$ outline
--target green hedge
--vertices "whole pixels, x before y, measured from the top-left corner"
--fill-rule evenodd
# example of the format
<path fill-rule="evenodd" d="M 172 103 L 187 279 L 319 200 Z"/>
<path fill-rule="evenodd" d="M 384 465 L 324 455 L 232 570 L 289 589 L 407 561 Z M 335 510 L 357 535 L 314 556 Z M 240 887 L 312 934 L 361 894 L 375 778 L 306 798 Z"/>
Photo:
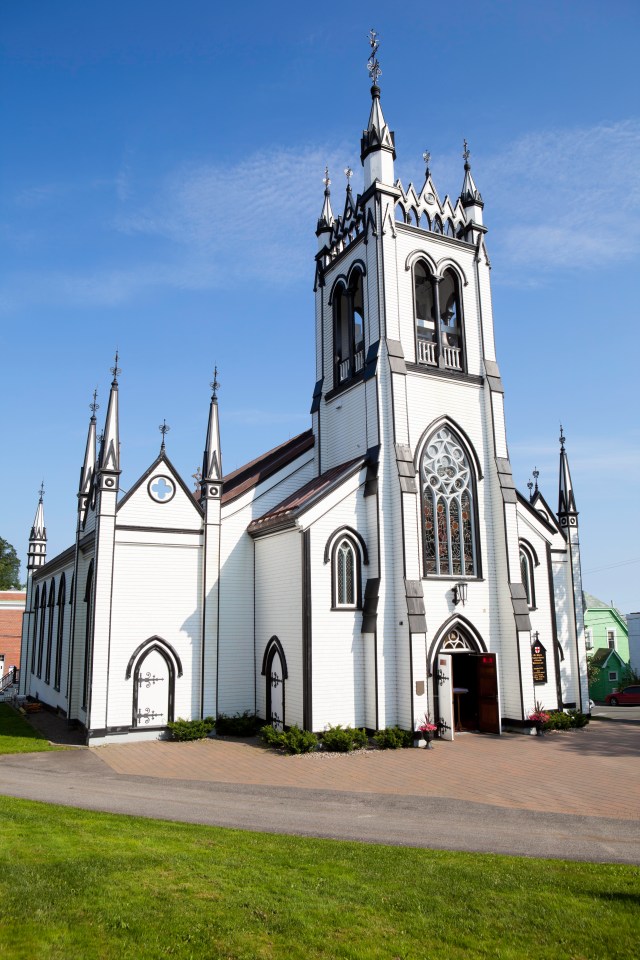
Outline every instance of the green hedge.
<path fill-rule="evenodd" d="M 169 722 L 167 725 L 171 732 L 174 740 L 181 741 L 189 741 L 203 739 L 215 728 L 215 721 L 213 717 L 207 717 L 203 719 L 193 720 L 187 720 L 180 718 L 173 722 Z"/>

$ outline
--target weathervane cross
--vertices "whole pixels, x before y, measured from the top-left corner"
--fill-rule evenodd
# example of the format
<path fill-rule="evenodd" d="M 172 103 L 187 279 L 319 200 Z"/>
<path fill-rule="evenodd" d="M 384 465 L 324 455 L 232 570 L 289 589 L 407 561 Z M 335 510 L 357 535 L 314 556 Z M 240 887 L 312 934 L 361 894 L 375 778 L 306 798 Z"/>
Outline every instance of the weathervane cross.
<path fill-rule="evenodd" d="M 371 48 L 371 52 L 367 63 L 367 67 L 372 83 L 376 85 L 382 72 L 376 55 L 380 44 L 380 40 L 377 31 L 372 28 L 369 33 L 368 40 Z"/>
<path fill-rule="evenodd" d="M 464 159 L 466 163 L 468 163 L 470 156 L 470 152 L 468 147 L 468 143 L 466 139 L 464 139 L 463 142 L 463 159 Z"/>

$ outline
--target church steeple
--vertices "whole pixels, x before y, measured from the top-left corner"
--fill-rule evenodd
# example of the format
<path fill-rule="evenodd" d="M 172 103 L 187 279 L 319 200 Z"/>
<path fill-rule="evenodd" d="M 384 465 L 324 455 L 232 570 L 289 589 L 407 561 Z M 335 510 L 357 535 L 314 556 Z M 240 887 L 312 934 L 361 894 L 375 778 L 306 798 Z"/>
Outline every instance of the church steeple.
<path fill-rule="evenodd" d="M 39 492 L 39 499 L 33 524 L 31 530 L 29 541 L 27 565 L 27 570 L 33 570 L 43 565 L 46 560 L 46 529 L 44 519 L 43 499 L 44 495 L 44 483 L 42 483 Z"/>
<path fill-rule="evenodd" d="M 570 527 L 577 527 L 578 523 L 578 516 L 565 446 L 566 437 L 564 435 L 562 425 L 560 428 L 560 459 L 559 492 L 558 519 L 561 527 L 565 528 Z"/>
<path fill-rule="evenodd" d="M 460 196 L 460 201 L 466 213 L 468 221 L 477 225 L 482 226 L 483 222 L 483 212 L 484 203 L 473 178 L 469 161 L 470 156 L 470 152 L 466 138 L 463 142 L 464 146 L 463 152 L 464 166 L 464 178 Z"/>
<path fill-rule="evenodd" d="M 371 91 L 372 103 L 367 129 L 363 131 L 361 142 L 361 161 L 364 168 L 364 187 L 365 191 L 377 180 L 388 185 L 393 185 L 395 181 L 394 168 L 394 161 L 396 157 L 394 133 L 390 131 L 383 114 L 380 99 L 380 88 L 377 82 L 382 72 L 376 56 L 380 41 L 376 32 L 372 29 L 369 35 L 371 54 L 368 61 L 368 69 L 372 83 Z"/>
<path fill-rule="evenodd" d="M 323 206 L 320 217 L 317 224 L 316 234 L 319 239 L 319 246 L 321 250 L 327 243 L 324 234 L 330 234 L 334 223 L 334 217 L 331 204 L 329 187 L 331 183 L 328 166 L 326 166 L 324 179 L 323 181 L 325 185 Z"/>
<path fill-rule="evenodd" d="M 202 470 L 202 484 L 212 482 L 219 483 L 222 479 L 221 454 L 218 408 L 217 392 L 220 386 L 217 377 L 217 366 L 214 371 L 214 379 L 211 383 L 212 393 L 210 402 L 208 423 Z"/>
<path fill-rule="evenodd" d="M 90 491 L 92 479 L 96 464 L 96 412 L 99 408 L 97 401 L 97 391 L 94 391 L 92 403 L 89 405 L 92 412 L 89 424 L 88 432 L 83 465 L 80 472 L 80 479 L 78 492 L 79 504 L 79 509 L 84 511 Z"/>
<path fill-rule="evenodd" d="M 119 414 L 118 403 L 118 377 L 121 371 L 118 365 L 118 354 L 116 350 L 115 365 L 110 369 L 113 375 L 108 404 L 101 450 L 100 467 L 101 474 L 106 472 L 120 474 Z"/>

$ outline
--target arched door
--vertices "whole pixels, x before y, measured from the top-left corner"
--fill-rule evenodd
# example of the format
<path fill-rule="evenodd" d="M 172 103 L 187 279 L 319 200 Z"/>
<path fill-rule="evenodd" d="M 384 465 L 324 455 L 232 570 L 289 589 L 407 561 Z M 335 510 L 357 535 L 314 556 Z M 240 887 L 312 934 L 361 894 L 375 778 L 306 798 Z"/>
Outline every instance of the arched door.
<path fill-rule="evenodd" d="M 153 727 L 164 726 L 173 719 L 173 699 L 174 677 L 173 665 L 158 647 L 152 647 L 146 655 L 139 661 L 134 674 L 133 707 L 133 727 Z"/>
<path fill-rule="evenodd" d="M 267 673 L 267 709 L 269 721 L 275 729 L 280 730 L 284 729 L 284 672 L 281 657 L 278 649 L 274 646 L 270 658 L 270 664 Z"/>

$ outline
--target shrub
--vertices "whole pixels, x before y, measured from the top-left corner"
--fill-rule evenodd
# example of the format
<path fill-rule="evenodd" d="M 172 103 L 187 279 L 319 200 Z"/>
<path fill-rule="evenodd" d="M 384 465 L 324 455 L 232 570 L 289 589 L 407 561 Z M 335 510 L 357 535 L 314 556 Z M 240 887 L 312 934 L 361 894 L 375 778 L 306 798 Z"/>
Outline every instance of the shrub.
<path fill-rule="evenodd" d="M 590 722 L 590 718 L 588 714 L 585 714 L 578 710 L 570 710 L 568 714 L 571 720 L 571 724 L 573 728 L 583 728 Z"/>
<path fill-rule="evenodd" d="M 318 745 L 318 737 L 310 731 L 305 731 L 294 725 L 287 731 L 276 730 L 272 725 L 266 725 L 261 728 L 259 732 L 260 737 L 268 746 L 279 749 L 291 754 L 298 754 L 310 752 L 316 749 Z"/>
<path fill-rule="evenodd" d="M 569 730 L 572 726 L 571 717 L 562 711 L 550 711 L 548 719 L 544 725 L 545 730 Z"/>
<path fill-rule="evenodd" d="M 407 748 L 413 745 L 414 734 L 410 731 L 406 731 L 396 726 L 379 730 L 375 733 L 373 738 L 379 749 L 394 749 Z"/>
<path fill-rule="evenodd" d="M 243 737 L 249 737 L 255 735 L 258 725 L 258 720 L 255 714 L 249 711 L 245 711 L 242 713 L 237 713 L 233 716 L 229 716 L 224 714 L 219 714 L 215 722 L 216 731 L 220 736 Z"/>
<path fill-rule="evenodd" d="M 207 717 L 203 719 L 187 720 L 180 718 L 173 722 L 167 724 L 174 740 L 181 741 L 189 741 L 203 739 L 215 728 L 215 721 L 213 717 Z"/>
<path fill-rule="evenodd" d="M 367 746 L 368 742 L 368 738 L 365 730 L 358 729 L 354 729 L 349 726 L 343 728 L 341 725 L 333 726 L 329 725 L 322 735 L 322 744 L 325 750 L 332 752 L 349 752 L 357 748 L 361 748 Z"/>

